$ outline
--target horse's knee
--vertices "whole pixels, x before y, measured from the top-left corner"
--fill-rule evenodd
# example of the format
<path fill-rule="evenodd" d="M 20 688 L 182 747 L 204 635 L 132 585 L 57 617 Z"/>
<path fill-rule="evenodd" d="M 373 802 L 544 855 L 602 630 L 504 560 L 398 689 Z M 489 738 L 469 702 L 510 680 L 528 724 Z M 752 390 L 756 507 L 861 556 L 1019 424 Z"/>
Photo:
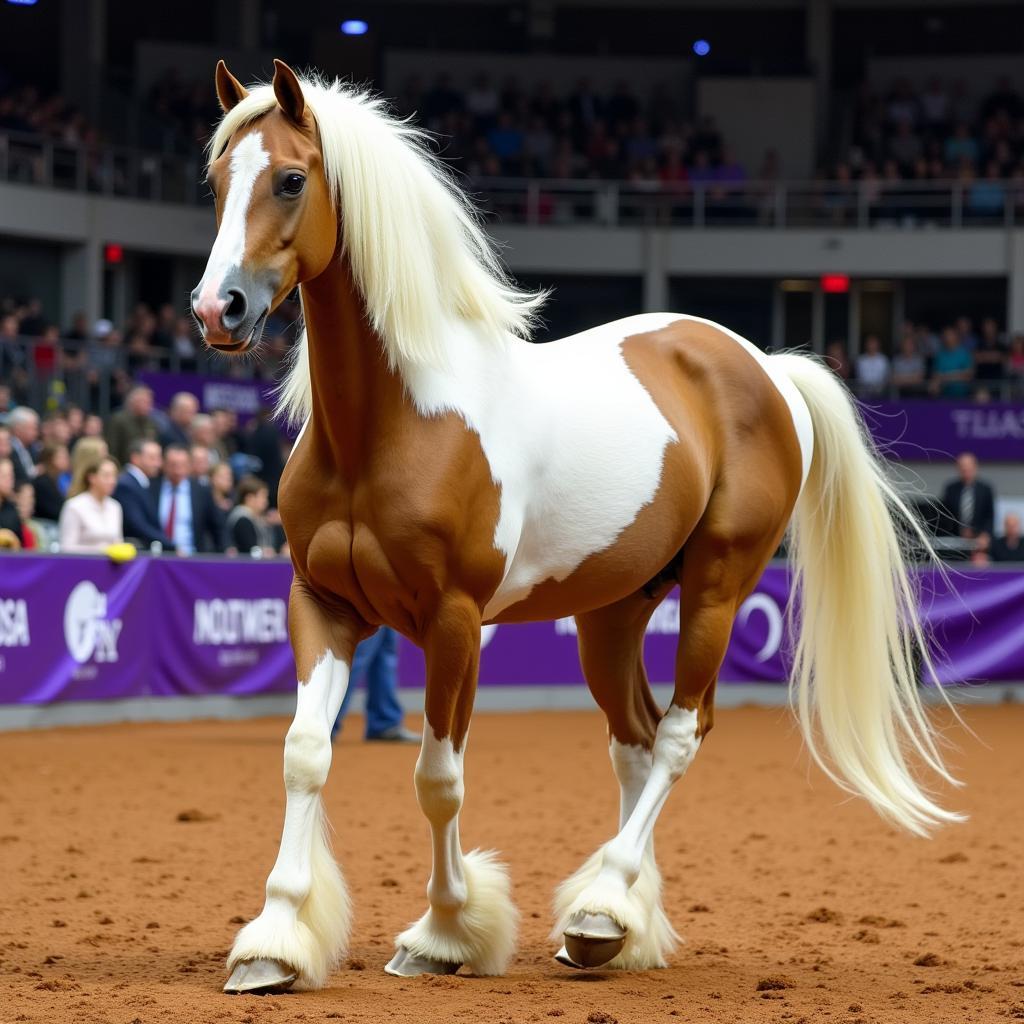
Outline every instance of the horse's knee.
<path fill-rule="evenodd" d="M 288 791 L 303 791 L 316 792 L 323 788 L 331 765 L 332 753 L 330 738 L 326 730 L 314 728 L 306 724 L 293 723 L 286 737 L 284 755 L 284 777 Z"/>
<path fill-rule="evenodd" d="M 431 736 L 425 742 L 415 769 L 415 783 L 418 801 L 423 813 L 433 822 L 443 822 L 454 818 L 460 811 L 464 797 L 464 784 L 461 760 L 454 752 L 451 741 L 447 738 L 439 741 Z"/>

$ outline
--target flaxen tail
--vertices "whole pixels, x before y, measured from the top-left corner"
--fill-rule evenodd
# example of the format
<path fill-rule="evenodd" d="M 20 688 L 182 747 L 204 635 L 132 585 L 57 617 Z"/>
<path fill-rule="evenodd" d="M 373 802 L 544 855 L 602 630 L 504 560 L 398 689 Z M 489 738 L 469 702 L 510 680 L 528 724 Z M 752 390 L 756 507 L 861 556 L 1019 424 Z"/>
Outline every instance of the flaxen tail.
<path fill-rule="evenodd" d="M 812 358 L 791 353 L 770 357 L 790 378 L 809 407 L 814 433 L 814 452 L 810 471 L 792 520 L 790 550 L 802 610 L 790 690 L 805 740 L 814 758 L 841 787 L 865 797 L 880 814 L 919 835 L 938 824 L 963 820 L 961 815 L 942 809 L 922 788 L 909 769 L 908 757 L 918 759 L 947 782 L 956 783 L 944 765 L 917 687 L 917 661 L 930 674 L 933 666 L 922 631 L 915 588 L 910 576 L 899 532 L 908 533 L 927 553 L 934 553 L 915 516 L 889 484 L 852 398 L 830 371 Z"/>

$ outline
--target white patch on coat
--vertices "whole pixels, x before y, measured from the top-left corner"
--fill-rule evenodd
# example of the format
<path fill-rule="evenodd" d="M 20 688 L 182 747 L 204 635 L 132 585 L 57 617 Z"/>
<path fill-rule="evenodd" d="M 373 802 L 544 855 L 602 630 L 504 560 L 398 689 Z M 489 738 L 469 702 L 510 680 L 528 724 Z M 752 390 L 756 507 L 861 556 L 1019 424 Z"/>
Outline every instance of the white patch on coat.
<path fill-rule="evenodd" d="M 742 345 L 768 375 L 789 406 L 802 453 L 804 480 L 810 465 L 813 437 L 807 406 L 790 379 L 750 342 L 710 321 L 674 313 L 651 313 L 629 317 L 544 345 L 508 344 L 504 349 L 480 343 L 467 324 L 452 324 L 446 367 L 406 366 L 403 372 L 410 395 L 424 416 L 455 412 L 478 434 L 493 477 L 500 488 L 500 512 L 493 543 L 506 557 L 505 577 L 483 612 L 486 620 L 521 600 L 541 581 L 563 581 L 588 557 L 610 547 L 654 498 L 660 483 L 666 447 L 679 439 L 623 356 L 622 343 L 631 336 L 659 330 L 683 319 L 714 326 Z"/>
<path fill-rule="evenodd" d="M 658 329 L 679 318 L 671 314 L 635 316 L 547 345 L 510 344 L 502 349 L 480 343 L 467 325 L 452 325 L 448 367 L 409 367 L 404 372 L 408 389 L 419 410 L 427 416 L 456 411 L 478 435 L 494 480 L 500 487 L 500 512 L 494 544 L 506 557 L 505 577 L 483 613 L 489 619 L 526 596 L 541 581 L 567 578 L 587 557 L 612 545 L 656 494 L 660 482 L 665 448 L 678 437 L 623 357 L 622 342 L 632 335 Z"/>
<path fill-rule="evenodd" d="M 222 219 L 200 286 L 200 303 L 209 298 L 217 299 L 224 279 L 230 270 L 241 265 L 245 251 L 248 212 L 256 180 L 270 161 L 270 153 L 264 148 L 262 132 L 254 131 L 239 140 L 230 158 L 229 170 L 230 174 Z"/>

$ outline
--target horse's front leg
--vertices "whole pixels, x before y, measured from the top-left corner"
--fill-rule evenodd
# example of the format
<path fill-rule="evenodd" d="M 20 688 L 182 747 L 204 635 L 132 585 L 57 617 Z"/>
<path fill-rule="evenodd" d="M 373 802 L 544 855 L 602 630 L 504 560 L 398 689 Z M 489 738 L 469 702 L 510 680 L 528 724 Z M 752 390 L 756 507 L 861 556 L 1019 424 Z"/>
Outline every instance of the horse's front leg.
<path fill-rule="evenodd" d="M 424 644 L 427 674 L 425 701 L 426 723 L 414 777 L 418 800 L 432 831 L 432 871 L 427 888 L 429 907 L 426 913 L 396 938 L 396 954 L 386 968 L 388 973 L 400 976 L 455 973 L 463 964 L 476 975 L 502 975 L 514 951 L 518 913 L 512 902 L 507 871 L 491 851 L 462 854 L 458 823 L 464 793 L 463 761 L 477 679 L 481 618 L 477 604 L 462 596 L 446 599 L 427 632 Z"/>
<path fill-rule="evenodd" d="M 224 990 L 230 993 L 283 991 L 297 981 L 308 987 L 322 987 L 347 946 L 351 914 L 345 881 L 331 853 L 321 795 L 332 760 L 331 728 L 346 693 L 353 650 L 367 628 L 348 606 L 327 608 L 296 578 L 289 600 L 289 626 L 299 682 L 295 715 L 285 740 L 284 775 L 287 799 L 283 832 L 278 857 L 266 883 L 266 900 L 261 914 L 239 931 L 228 959 L 229 978 Z"/>

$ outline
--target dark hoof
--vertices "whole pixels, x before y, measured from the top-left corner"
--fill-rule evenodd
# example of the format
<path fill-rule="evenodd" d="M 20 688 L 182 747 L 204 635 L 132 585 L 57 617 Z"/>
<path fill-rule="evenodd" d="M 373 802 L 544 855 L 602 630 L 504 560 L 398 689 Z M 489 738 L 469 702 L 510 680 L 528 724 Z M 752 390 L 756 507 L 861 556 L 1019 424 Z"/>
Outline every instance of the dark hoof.
<path fill-rule="evenodd" d="M 564 933 L 564 951 L 569 961 L 567 965 L 582 968 L 600 967 L 614 959 L 623 949 L 626 939 L 626 931 L 607 914 L 591 914 L 580 912 L 573 917 Z"/>
<path fill-rule="evenodd" d="M 223 990 L 227 994 L 277 994 L 287 991 L 296 982 L 298 973 L 281 961 L 270 959 L 258 959 L 237 963 Z"/>
<path fill-rule="evenodd" d="M 445 975 L 455 974 L 462 965 L 458 963 L 453 963 L 436 960 L 411 953 L 406 947 L 400 946 L 392 960 L 384 967 L 387 974 L 400 977 L 413 977 L 424 974 Z"/>

